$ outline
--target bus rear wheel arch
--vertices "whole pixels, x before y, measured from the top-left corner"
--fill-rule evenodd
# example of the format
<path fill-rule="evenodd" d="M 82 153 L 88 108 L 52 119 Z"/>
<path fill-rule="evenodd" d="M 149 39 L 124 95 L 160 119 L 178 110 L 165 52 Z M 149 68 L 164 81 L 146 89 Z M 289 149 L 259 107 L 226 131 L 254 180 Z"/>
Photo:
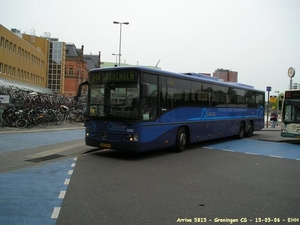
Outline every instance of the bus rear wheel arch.
<path fill-rule="evenodd" d="M 174 148 L 175 153 L 176 152 L 182 152 L 186 147 L 188 143 L 188 129 L 185 127 L 181 126 L 181 128 L 180 126 L 177 132 L 175 145 Z"/>

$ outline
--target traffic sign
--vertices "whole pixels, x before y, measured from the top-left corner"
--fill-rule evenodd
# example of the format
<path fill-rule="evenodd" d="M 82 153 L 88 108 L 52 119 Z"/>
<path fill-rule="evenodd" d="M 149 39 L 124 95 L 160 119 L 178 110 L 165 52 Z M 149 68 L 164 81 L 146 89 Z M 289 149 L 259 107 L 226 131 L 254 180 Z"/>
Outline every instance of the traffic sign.
<path fill-rule="evenodd" d="M 9 95 L 0 95 L 0 103 L 9 103 Z"/>
<path fill-rule="evenodd" d="M 277 96 L 270 96 L 270 97 L 269 101 L 273 103 L 275 103 L 277 100 Z"/>

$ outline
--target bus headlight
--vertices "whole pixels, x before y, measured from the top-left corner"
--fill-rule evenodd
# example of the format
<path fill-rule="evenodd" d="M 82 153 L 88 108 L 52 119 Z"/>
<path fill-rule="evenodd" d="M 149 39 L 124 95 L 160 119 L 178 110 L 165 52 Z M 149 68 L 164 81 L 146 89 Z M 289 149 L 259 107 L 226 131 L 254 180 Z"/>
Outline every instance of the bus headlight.
<path fill-rule="evenodd" d="M 135 134 L 126 134 L 124 139 L 128 141 L 135 141 L 135 142 L 139 141 L 139 135 Z"/>

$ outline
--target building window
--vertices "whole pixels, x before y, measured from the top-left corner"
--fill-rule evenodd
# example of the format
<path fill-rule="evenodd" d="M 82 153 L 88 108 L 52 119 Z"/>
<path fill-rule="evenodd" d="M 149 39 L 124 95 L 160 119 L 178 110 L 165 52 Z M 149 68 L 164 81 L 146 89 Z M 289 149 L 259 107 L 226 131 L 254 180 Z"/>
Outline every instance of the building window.
<path fill-rule="evenodd" d="M 4 74 L 7 74 L 7 65 L 5 63 L 4 68 Z"/>
<path fill-rule="evenodd" d="M 13 78 L 15 75 L 15 67 L 13 67 L 12 70 L 12 74 L 11 74 Z"/>
<path fill-rule="evenodd" d="M 1 47 L 3 48 L 4 46 L 4 37 L 1 37 L 0 46 Z"/>
<path fill-rule="evenodd" d="M 3 67 L 3 63 L 0 63 L 0 73 L 2 73 Z"/>
<path fill-rule="evenodd" d="M 5 42 L 5 49 L 8 50 L 9 48 L 9 41 L 7 39 Z"/>

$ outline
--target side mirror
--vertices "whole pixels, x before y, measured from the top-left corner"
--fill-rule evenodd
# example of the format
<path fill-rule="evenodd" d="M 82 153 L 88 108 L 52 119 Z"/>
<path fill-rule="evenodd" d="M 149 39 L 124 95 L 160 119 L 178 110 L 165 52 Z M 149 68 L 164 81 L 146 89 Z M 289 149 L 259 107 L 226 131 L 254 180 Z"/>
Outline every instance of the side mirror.
<path fill-rule="evenodd" d="M 74 100 L 77 101 L 78 101 L 80 96 L 81 96 L 83 86 L 88 86 L 88 81 L 84 81 L 86 82 L 82 82 L 81 85 L 80 83 L 78 89 L 77 94 L 78 95 L 74 96 Z"/>

